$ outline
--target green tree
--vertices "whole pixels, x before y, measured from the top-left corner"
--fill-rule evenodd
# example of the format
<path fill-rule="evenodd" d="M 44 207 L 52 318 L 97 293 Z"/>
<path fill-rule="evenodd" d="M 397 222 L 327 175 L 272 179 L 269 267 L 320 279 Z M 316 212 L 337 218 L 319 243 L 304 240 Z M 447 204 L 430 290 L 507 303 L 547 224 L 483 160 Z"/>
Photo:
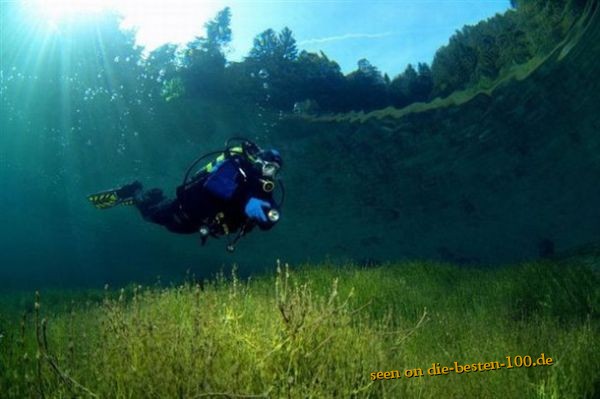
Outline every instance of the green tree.
<path fill-rule="evenodd" d="M 431 70 L 427 63 L 418 63 L 418 75 L 416 83 L 413 90 L 413 97 L 414 101 L 418 101 L 423 102 L 429 100 L 432 93 L 433 87 L 433 75 Z"/>
<path fill-rule="evenodd" d="M 526 32 L 529 42 L 531 54 L 545 54 L 557 45 L 581 15 L 581 13 L 587 4 L 597 0 L 516 0 L 510 3 L 517 7 L 519 23 Z"/>
<path fill-rule="evenodd" d="M 340 67 L 335 61 L 331 60 L 321 51 L 319 54 L 302 51 L 295 61 L 298 91 L 297 100 L 304 100 L 308 99 L 316 101 L 320 108 L 328 110 L 339 111 L 343 109 L 345 81 L 344 75 L 342 73 Z"/>
<path fill-rule="evenodd" d="M 196 37 L 196 39 L 187 45 L 182 60 L 182 66 L 181 75 L 183 83 L 190 95 L 195 96 L 205 96 L 214 97 L 222 95 L 225 83 L 224 74 L 226 62 L 225 50 L 231 40 L 231 35 L 230 22 L 231 16 L 230 9 L 227 7 L 218 13 L 216 17 L 204 25 L 207 33 L 205 37 Z"/>
<path fill-rule="evenodd" d="M 366 59 L 362 59 L 358 61 L 358 69 L 349 74 L 346 78 L 347 83 L 346 88 L 347 107 L 351 109 L 359 110 L 371 110 L 384 107 L 389 104 L 389 102 L 386 83 L 380 71 Z"/>
<path fill-rule="evenodd" d="M 478 61 L 478 54 L 477 49 L 472 46 L 470 40 L 470 36 L 474 27 L 466 26 L 461 30 L 456 32 L 450 39 L 449 43 L 445 46 L 441 47 L 436 53 L 431 67 L 433 75 L 434 85 L 434 95 L 448 95 L 454 91 L 459 90 L 464 90 L 473 80 Z"/>
<path fill-rule="evenodd" d="M 291 30 L 287 27 L 283 27 L 285 28 L 279 33 L 278 40 L 279 41 L 278 56 L 286 60 L 295 60 L 297 57 L 297 52 L 296 41 Z"/>
<path fill-rule="evenodd" d="M 272 29 L 267 29 L 255 37 L 253 47 L 244 62 L 251 67 L 253 76 L 261 79 L 262 88 L 266 98 L 268 98 L 272 105 L 282 108 L 291 108 L 294 102 L 298 100 L 302 88 L 299 83 L 301 79 L 298 74 L 295 62 L 297 55 L 296 41 L 291 30 L 286 27 L 278 34 Z"/>
<path fill-rule="evenodd" d="M 297 59 L 297 50 L 296 41 L 291 30 L 286 26 L 278 35 L 273 29 L 267 29 L 255 37 L 252 49 L 250 51 L 248 59 L 255 63 L 270 64 L 279 64 Z"/>
<path fill-rule="evenodd" d="M 410 63 L 408 65 L 403 74 L 403 83 L 402 90 L 405 96 L 408 98 L 409 102 L 414 102 L 414 94 L 416 90 L 418 83 L 418 73 Z"/>
<path fill-rule="evenodd" d="M 403 73 L 394 78 L 390 84 L 389 90 L 390 94 L 390 100 L 393 106 L 400 108 L 414 102 L 429 100 L 433 86 L 433 78 L 431 70 L 426 63 L 419 63 L 417 67 L 418 71 L 409 63 L 407 67 Z"/>
<path fill-rule="evenodd" d="M 231 12 L 229 7 L 226 7 L 218 13 L 214 19 L 205 24 L 206 31 L 205 48 L 224 54 L 232 38 L 232 32 L 230 28 L 231 18 Z"/>
<path fill-rule="evenodd" d="M 279 40 L 276 33 L 273 29 L 267 29 L 256 36 L 253 42 L 253 46 L 249 54 L 248 58 L 256 62 L 267 62 L 277 57 L 279 45 Z"/>

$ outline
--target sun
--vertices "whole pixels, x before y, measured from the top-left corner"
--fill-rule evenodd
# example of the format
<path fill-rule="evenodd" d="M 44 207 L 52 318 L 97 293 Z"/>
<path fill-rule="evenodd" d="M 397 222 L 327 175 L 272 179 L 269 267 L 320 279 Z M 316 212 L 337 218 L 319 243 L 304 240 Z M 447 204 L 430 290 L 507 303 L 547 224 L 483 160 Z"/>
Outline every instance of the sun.
<path fill-rule="evenodd" d="M 66 20 L 72 20 L 82 15 L 112 11 L 122 16 L 122 28 L 136 30 L 136 42 L 150 50 L 166 43 L 183 44 L 203 34 L 203 24 L 218 13 L 225 5 L 225 0 L 29 0 L 24 2 L 35 16 L 35 20 L 40 21 L 53 29 Z"/>

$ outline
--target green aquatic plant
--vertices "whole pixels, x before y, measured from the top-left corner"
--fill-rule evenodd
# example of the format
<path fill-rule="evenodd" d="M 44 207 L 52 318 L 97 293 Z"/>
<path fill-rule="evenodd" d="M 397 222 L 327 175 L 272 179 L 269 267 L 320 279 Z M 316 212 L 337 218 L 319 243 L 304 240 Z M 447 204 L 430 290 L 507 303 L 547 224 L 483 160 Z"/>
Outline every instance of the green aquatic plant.
<path fill-rule="evenodd" d="M 597 269 L 571 260 L 559 263 L 548 261 L 497 269 L 460 268 L 453 265 L 419 262 L 383 265 L 375 268 L 330 265 L 290 267 L 279 263 L 275 275 L 242 281 L 234 270 L 229 277 L 221 273 L 211 281 L 189 280 L 182 285 L 169 287 L 132 285 L 117 291 L 107 289 L 89 301 L 84 294 L 66 295 L 65 303 L 46 306 L 38 293 L 31 309 L 23 314 L 3 312 L 0 344 L 0 390 L 2 398 L 53 397 L 177 397 L 190 398 L 213 397 L 303 398 L 340 397 L 437 397 L 448 394 L 465 397 L 594 397 L 598 389 L 595 377 L 599 372 L 599 286 Z M 507 356 L 539 356 L 542 352 L 556 363 L 548 367 L 504 369 L 474 373 L 431 376 L 426 373 L 434 362 L 444 366 L 503 360 Z M 397 369 L 399 380 L 373 379 L 371 375 Z M 424 376 L 408 378 L 403 371 L 421 369 Z"/>

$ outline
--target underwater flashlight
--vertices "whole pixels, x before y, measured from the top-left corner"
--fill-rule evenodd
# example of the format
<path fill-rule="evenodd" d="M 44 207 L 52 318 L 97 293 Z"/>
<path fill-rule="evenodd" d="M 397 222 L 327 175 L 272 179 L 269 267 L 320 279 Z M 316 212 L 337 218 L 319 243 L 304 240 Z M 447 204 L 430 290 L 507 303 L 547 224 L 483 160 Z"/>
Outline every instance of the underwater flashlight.
<path fill-rule="evenodd" d="M 273 222 L 273 223 L 278 221 L 280 217 L 280 212 L 275 209 L 270 209 L 267 214 L 269 221 Z"/>

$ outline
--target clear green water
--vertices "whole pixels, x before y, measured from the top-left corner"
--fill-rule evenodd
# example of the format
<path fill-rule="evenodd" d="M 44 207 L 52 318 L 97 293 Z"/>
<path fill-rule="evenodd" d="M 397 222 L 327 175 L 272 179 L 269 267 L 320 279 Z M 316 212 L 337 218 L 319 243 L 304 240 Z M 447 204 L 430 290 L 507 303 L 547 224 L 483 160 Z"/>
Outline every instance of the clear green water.
<path fill-rule="evenodd" d="M 434 259 L 465 264 L 498 264 L 546 256 L 572 249 L 600 239 L 597 178 L 600 174 L 598 129 L 597 26 L 594 10 L 570 16 L 559 40 L 530 47 L 540 52 L 528 63 L 517 65 L 518 51 L 506 52 L 499 38 L 494 42 L 499 55 L 514 57 L 510 62 L 482 50 L 478 74 L 484 79 L 451 96 L 439 87 L 438 100 L 403 111 L 379 110 L 362 119 L 340 110 L 373 108 L 369 98 L 383 86 L 368 86 L 365 80 L 372 66 L 363 65 L 366 75 L 354 74 L 341 92 L 332 74 L 316 86 L 328 95 L 313 93 L 320 103 L 320 111 L 306 109 L 310 116 L 292 112 L 293 103 L 302 101 L 302 70 L 248 62 L 229 64 L 220 75 L 202 75 L 212 61 L 183 70 L 157 52 L 149 64 L 133 46 L 133 37 L 120 31 L 116 19 L 84 19 L 46 35 L 28 28 L 26 17 L 15 3 L 2 3 L 2 34 L 0 142 L 0 243 L 0 286 L 5 287 L 82 286 L 97 287 L 110 283 L 180 279 L 188 269 L 202 277 L 236 263 L 244 276 L 273 266 L 277 258 L 296 264 L 327 259 L 371 265 L 406 259 Z M 178 236 L 143 221 L 133 209 L 123 207 L 99 212 L 84 200 L 87 194 L 139 179 L 147 187 L 161 187 L 171 194 L 191 161 L 205 152 L 220 148 L 228 137 L 240 134 L 280 149 L 285 159 L 286 201 L 281 222 L 271 233 L 256 232 L 243 240 L 235 254 L 225 253 L 223 239 L 200 248 L 197 236 Z M 318 71 L 330 71 L 322 59 Z M 587 16 L 580 25 L 572 25 L 580 16 Z M 431 69 L 440 76 L 440 62 Z M 489 58 L 499 67 L 490 71 Z"/>

